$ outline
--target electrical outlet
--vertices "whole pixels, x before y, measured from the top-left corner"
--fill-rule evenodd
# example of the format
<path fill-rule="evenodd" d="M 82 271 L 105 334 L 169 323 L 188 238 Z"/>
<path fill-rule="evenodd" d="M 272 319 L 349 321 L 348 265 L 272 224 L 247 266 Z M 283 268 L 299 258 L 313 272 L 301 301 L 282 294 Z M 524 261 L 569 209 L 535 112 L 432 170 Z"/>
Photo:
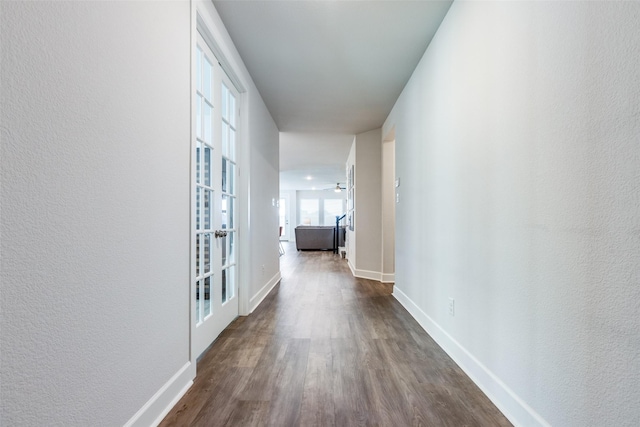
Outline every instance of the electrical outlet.
<path fill-rule="evenodd" d="M 453 298 L 449 298 L 448 301 L 448 307 L 449 315 L 451 316 L 455 316 L 455 301 Z"/>

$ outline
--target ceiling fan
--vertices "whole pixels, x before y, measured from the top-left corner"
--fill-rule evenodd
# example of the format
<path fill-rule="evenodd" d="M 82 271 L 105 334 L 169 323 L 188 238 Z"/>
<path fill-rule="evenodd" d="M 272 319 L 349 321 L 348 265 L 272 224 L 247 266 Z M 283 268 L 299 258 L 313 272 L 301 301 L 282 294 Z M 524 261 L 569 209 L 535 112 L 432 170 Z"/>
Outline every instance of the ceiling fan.
<path fill-rule="evenodd" d="M 337 182 L 335 187 L 326 188 L 325 190 L 329 190 L 333 189 L 336 193 L 342 192 L 341 191 L 346 189 L 346 187 L 341 187 L 339 182 Z"/>

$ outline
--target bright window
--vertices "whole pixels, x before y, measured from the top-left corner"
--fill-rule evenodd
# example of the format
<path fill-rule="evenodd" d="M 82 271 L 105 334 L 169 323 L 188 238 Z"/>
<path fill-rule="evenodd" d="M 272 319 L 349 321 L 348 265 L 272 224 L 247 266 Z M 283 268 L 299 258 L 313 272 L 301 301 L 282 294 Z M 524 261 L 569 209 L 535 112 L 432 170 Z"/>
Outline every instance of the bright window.
<path fill-rule="evenodd" d="M 323 208 L 324 213 L 323 217 L 324 221 L 323 225 L 328 226 L 335 225 L 336 216 L 341 216 L 344 214 L 343 201 L 342 199 L 324 199 Z"/>
<path fill-rule="evenodd" d="M 300 199 L 300 221 L 301 225 L 319 225 L 319 199 Z"/>

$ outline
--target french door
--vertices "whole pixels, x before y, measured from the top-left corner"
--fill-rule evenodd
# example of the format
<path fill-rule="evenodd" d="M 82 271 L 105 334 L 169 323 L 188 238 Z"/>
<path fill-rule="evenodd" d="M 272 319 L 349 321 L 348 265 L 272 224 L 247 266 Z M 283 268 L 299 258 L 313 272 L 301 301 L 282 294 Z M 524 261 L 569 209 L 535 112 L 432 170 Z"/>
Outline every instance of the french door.
<path fill-rule="evenodd" d="M 195 249 L 192 257 L 195 273 L 192 300 L 195 307 L 193 347 L 196 356 L 200 355 L 239 313 L 237 285 L 237 182 L 238 172 L 236 151 L 238 116 L 238 94 L 205 41 L 198 35 L 196 57 L 194 110 L 195 114 L 194 173 L 194 219 L 193 236 Z"/>

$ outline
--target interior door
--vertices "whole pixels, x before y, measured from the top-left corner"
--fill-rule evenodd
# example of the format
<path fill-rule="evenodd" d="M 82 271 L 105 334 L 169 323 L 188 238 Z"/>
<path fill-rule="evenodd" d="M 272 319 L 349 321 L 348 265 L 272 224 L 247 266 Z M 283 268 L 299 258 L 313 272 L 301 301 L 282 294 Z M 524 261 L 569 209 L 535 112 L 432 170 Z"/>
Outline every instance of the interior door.
<path fill-rule="evenodd" d="M 200 355 L 238 314 L 237 279 L 237 230 L 236 226 L 237 196 L 237 167 L 236 156 L 238 95 L 204 40 L 199 36 L 196 50 L 194 111 L 195 117 L 194 214 L 194 255 L 192 259 L 195 271 L 193 301 L 195 307 L 193 349 L 196 355 Z"/>
<path fill-rule="evenodd" d="M 288 201 L 289 199 L 288 194 L 280 195 L 279 204 L 279 227 L 281 227 L 281 231 L 280 238 L 281 241 L 289 241 L 289 205 Z"/>

